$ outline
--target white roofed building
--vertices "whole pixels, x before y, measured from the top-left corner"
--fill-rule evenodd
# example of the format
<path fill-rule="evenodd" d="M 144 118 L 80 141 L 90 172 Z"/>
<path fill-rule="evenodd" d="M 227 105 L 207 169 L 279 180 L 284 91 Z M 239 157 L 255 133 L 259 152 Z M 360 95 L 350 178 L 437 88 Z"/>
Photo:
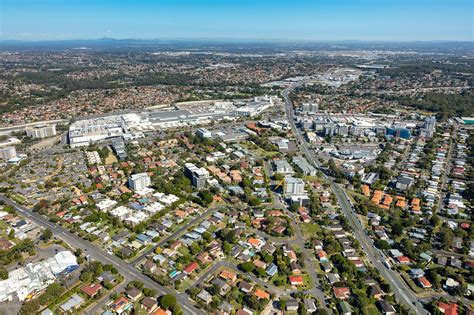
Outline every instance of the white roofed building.
<path fill-rule="evenodd" d="M 11 301 L 17 298 L 21 301 L 23 301 L 29 296 L 44 289 L 49 285 L 55 282 L 57 276 L 70 272 L 78 267 L 76 256 L 69 251 L 60 251 L 55 256 L 43 261 L 35 263 L 31 263 L 22 268 L 19 268 L 10 272 L 7 280 L 0 281 L 0 302 Z"/>

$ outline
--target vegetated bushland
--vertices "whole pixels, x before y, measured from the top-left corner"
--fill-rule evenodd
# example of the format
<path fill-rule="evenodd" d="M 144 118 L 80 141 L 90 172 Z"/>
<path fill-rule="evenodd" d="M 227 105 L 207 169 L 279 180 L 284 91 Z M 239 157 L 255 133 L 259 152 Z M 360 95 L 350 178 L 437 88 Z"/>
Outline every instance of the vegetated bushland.
<path fill-rule="evenodd" d="M 429 74 L 436 70 L 440 70 L 447 74 L 474 74 L 474 62 L 465 59 L 451 58 L 450 63 L 432 62 L 417 62 L 419 61 L 406 62 L 397 67 L 388 68 L 379 70 L 382 75 L 388 75 L 394 78 L 399 78 L 409 76 L 418 76 L 421 74 Z"/>
<path fill-rule="evenodd" d="M 441 119 L 450 118 L 448 117 L 470 116 L 474 115 L 474 92 L 466 90 L 458 94 L 431 93 L 427 93 L 421 96 L 416 97 L 416 98 L 408 96 L 386 96 L 386 99 L 391 100 L 397 100 L 401 105 L 435 113 L 437 118 Z"/>

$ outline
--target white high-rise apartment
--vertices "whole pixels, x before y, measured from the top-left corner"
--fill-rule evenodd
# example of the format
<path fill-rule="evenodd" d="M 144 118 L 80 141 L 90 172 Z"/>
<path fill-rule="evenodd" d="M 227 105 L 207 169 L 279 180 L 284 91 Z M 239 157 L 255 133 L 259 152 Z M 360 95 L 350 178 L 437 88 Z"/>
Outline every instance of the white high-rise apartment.
<path fill-rule="evenodd" d="M 134 190 L 138 191 L 150 186 L 151 184 L 151 180 L 150 176 L 146 173 L 137 173 L 139 174 L 134 174 L 129 177 L 129 187 Z"/>
<path fill-rule="evenodd" d="M 299 178 L 289 177 L 288 176 L 285 180 L 284 189 L 284 195 L 287 196 L 301 195 L 305 193 L 304 188 L 305 188 L 305 184 L 303 180 Z"/>
<path fill-rule="evenodd" d="M 37 125 L 39 126 L 29 127 L 25 129 L 27 136 L 31 137 L 36 139 L 37 138 L 41 139 L 54 136 L 57 134 L 55 125 Z"/>
<path fill-rule="evenodd" d="M 15 147 L 11 146 L 10 147 L 0 148 L 0 158 L 4 160 L 9 160 L 16 157 L 17 155 Z"/>

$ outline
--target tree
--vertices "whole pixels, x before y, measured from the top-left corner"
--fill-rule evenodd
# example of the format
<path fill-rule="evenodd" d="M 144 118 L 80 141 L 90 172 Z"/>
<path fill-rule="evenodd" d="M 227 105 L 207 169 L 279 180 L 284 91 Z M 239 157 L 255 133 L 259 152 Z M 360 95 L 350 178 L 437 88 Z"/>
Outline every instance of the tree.
<path fill-rule="evenodd" d="M 224 241 L 223 246 L 223 250 L 226 255 L 229 254 L 232 249 L 232 245 L 228 242 L 226 241 Z"/>
<path fill-rule="evenodd" d="M 279 173 L 275 173 L 277 174 L 274 174 L 274 179 L 277 181 L 282 181 L 284 179 L 284 175 Z"/>
<path fill-rule="evenodd" d="M 434 269 L 428 269 L 427 272 L 427 277 L 428 277 L 430 281 L 436 289 L 441 287 L 441 280 L 442 280 L 438 273 L 438 271 Z"/>
<path fill-rule="evenodd" d="M 259 278 L 264 278 L 266 276 L 266 272 L 265 269 L 259 267 L 255 269 L 255 271 L 256 273 Z"/>
<path fill-rule="evenodd" d="M 43 231 L 42 236 L 43 240 L 46 242 L 50 240 L 52 236 L 52 231 L 48 228 Z"/>
<path fill-rule="evenodd" d="M 240 269 L 241 269 L 246 272 L 253 272 L 253 271 L 255 268 L 254 264 L 250 262 L 245 262 L 239 265 Z"/>
<path fill-rule="evenodd" d="M 172 308 L 172 312 L 174 315 L 178 315 L 182 314 L 181 308 L 179 304 L 175 304 Z"/>
<path fill-rule="evenodd" d="M 6 205 L 3 209 L 3 211 L 4 211 L 11 214 L 15 214 L 16 212 L 14 207 L 10 205 Z"/>
<path fill-rule="evenodd" d="M 111 290 L 115 285 L 111 282 L 110 281 L 106 281 L 103 283 L 104 287 L 108 290 Z"/>
<path fill-rule="evenodd" d="M 286 310 L 286 300 L 280 300 L 279 303 L 279 309 L 283 311 Z"/>
<path fill-rule="evenodd" d="M 278 278 L 274 280 L 274 284 L 278 287 L 282 286 L 286 284 L 286 281 L 280 278 Z"/>
<path fill-rule="evenodd" d="M 210 242 L 212 238 L 212 234 L 206 231 L 206 233 L 205 231 L 202 235 L 203 239 L 209 242 L 209 240 Z"/>
<path fill-rule="evenodd" d="M 264 262 L 268 264 L 269 263 L 273 262 L 273 256 L 267 253 L 266 252 L 263 256 L 263 258 Z"/>
<path fill-rule="evenodd" d="M 11 229 L 8 235 L 8 238 L 11 240 L 15 238 L 15 233 L 14 229 Z"/>
<path fill-rule="evenodd" d="M 430 219 L 430 222 L 431 226 L 436 227 L 438 226 L 441 221 L 438 215 L 435 214 L 434 213 Z"/>
<path fill-rule="evenodd" d="M 120 197 L 120 198 L 122 202 L 126 202 L 131 198 L 132 194 L 133 193 L 123 193 Z"/>
<path fill-rule="evenodd" d="M 156 290 L 145 287 L 144 289 L 143 287 L 143 292 L 145 296 L 150 297 L 155 296 L 157 295 L 157 291 Z"/>
<path fill-rule="evenodd" d="M 91 281 L 93 277 L 93 273 L 89 271 L 86 271 L 82 273 L 80 277 L 80 280 L 86 283 Z"/>
<path fill-rule="evenodd" d="M 0 279 L 4 280 L 8 279 L 9 275 L 8 271 L 3 267 L 1 267 L 0 270 Z"/>
<path fill-rule="evenodd" d="M 305 304 L 300 302 L 299 308 L 298 310 L 298 314 L 302 315 L 306 315 L 308 313 L 306 309 Z"/>
<path fill-rule="evenodd" d="M 140 290 L 143 290 L 144 284 L 142 282 L 135 280 L 132 281 L 126 286 L 130 288 L 130 287 L 134 287 Z"/>
<path fill-rule="evenodd" d="M 38 300 L 39 299 L 33 299 L 23 304 L 19 312 L 20 315 L 25 315 L 36 314 L 41 306 Z"/>
<path fill-rule="evenodd" d="M 445 227 L 441 230 L 440 234 L 440 238 L 442 245 L 444 249 L 448 249 L 451 246 L 453 238 L 453 233 L 451 230 L 451 229 Z"/>
<path fill-rule="evenodd" d="M 215 284 L 211 285 L 208 289 L 208 291 L 211 295 L 216 296 L 218 295 L 220 291 L 219 287 Z"/>
<path fill-rule="evenodd" d="M 177 300 L 175 296 L 171 294 L 164 294 L 160 299 L 160 306 L 165 309 L 169 309 L 173 307 L 177 302 Z"/>
<path fill-rule="evenodd" d="M 250 206 L 254 207 L 260 205 L 261 203 L 261 202 L 258 198 L 251 196 L 253 197 L 250 197 L 248 201 L 250 205 Z"/>
<path fill-rule="evenodd" d="M 395 236 L 401 236 L 403 232 L 403 227 L 399 221 L 395 221 L 392 225 L 391 223 L 392 229 L 392 234 Z"/>
<path fill-rule="evenodd" d="M 359 308 L 359 309 L 364 310 L 365 310 L 366 306 L 367 306 L 370 304 L 370 300 L 365 296 L 362 295 L 358 295 L 356 299 L 355 297 L 353 304 Z"/>
<path fill-rule="evenodd" d="M 102 159 L 106 159 L 109 155 L 109 151 L 110 152 L 107 146 L 99 150 L 99 155 Z"/>
<path fill-rule="evenodd" d="M 199 195 L 204 205 L 206 206 L 211 204 L 213 200 L 213 198 L 209 191 L 204 190 L 200 192 Z"/>
<path fill-rule="evenodd" d="M 42 304 L 40 305 L 45 305 L 49 303 L 59 297 L 65 290 L 65 288 L 61 286 L 61 285 L 57 283 L 52 283 L 54 284 L 49 285 L 45 291 L 38 299 L 38 301 Z"/>
<path fill-rule="evenodd" d="M 378 238 L 375 242 L 375 246 L 380 249 L 383 250 L 389 250 L 391 248 L 387 241 L 379 239 Z"/>
<path fill-rule="evenodd" d="M 190 250 L 193 255 L 197 254 L 197 253 L 201 252 L 202 249 L 201 248 L 197 242 L 195 242 L 191 244 L 191 246 Z"/>

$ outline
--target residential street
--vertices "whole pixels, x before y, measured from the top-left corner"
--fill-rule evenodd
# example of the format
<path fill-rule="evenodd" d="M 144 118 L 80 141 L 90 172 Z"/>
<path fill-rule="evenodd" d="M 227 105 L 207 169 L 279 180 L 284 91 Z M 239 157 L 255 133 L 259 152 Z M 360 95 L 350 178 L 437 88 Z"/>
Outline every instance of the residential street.
<path fill-rule="evenodd" d="M 154 289 L 160 294 L 172 294 L 176 296 L 185 314 L 203 314 L 203 312 L 192 305 L 186 295 L 177 293 L 178 292 L 162 286 L 143 274 L 131 265 L 117 257 L 109 254 L 85 240 L 63 228 L 52 223 L 39 214 L 10 200 L 3 195 L 0 195 L 0 200 L 4 201 L 7 204 L 11 205 L 21 214 L 44 228 L 49 228 L 55 236 L 61 239 L 74 248 L 80 248 L 93 259 L 106 264 L 111 264 L 116 267 L 123 276 L 129 280 L 137 280 L 142 282 L 147 287 Z"/>
<path fill-rule="evenodd" d="M 366 234 L 364 228 L 354 212 L 354 208 L 346 194 L 341 187 L 334 182 L 330 177 L 324 175 L 325 180 L 329 181 L 344 214 L 348 220 L 354 233 L 355 238 L 358 240 L 371 263 L 378 269 L 381 274 L 390 284 L 395 295 L 401 301 L 416 314 L 428 314 L 411 290 L 396 272 L 386 268 L 381 261 L 385 258 L 372 243 L 370 239 Z M 316 168 L 321 169 L 319 162 L 317 160 L 316 155 L 309 147 L 301 132 L 296 126 L 295 122 L 294 109 L 291 101 L 289 97 L 290 92 L 299 85 L 293 85 L 281 92 L 285 102 L 285 110 L 293 132 L 297 138 L 297 142 L 302 152 L 306 157 L 309 162 L 313 164 Z"/>
<path fill-rule="evenodd" d="M 158 247 L 160 247 L 167 243 L 170 240 L 174 240 L 178 239 L 180 235 L 184 232 L 190 227 L 194 225 L 208 217 L 218 210 L 225 209 L 221 207 L 211 207 L 202 214 L 193 219 L 168 236 L 162 239 L 154 246 L 150 249 L 146 251 L 136 258 L 130 263 L 132 266 L 136 266 L 138 264 L 148 255 L 153 252 Z"/>

